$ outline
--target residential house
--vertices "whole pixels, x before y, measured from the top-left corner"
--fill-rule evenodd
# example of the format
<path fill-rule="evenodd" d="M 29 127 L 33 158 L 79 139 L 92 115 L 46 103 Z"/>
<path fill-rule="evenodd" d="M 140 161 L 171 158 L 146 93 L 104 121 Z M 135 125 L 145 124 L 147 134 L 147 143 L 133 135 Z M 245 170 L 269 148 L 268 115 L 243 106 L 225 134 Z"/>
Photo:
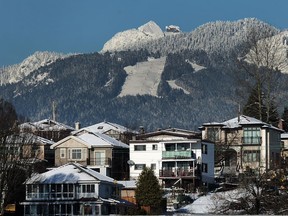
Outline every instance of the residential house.
<path fill-rule="evenodd" d="M 130 168 L 130 179 L 137 179 L 144 167 L 148 167 L 152 168 L 162 184 L 166 187 L 178 186 L 178 185 L 191 191 L 202 182 L 209 184 L 210 183 L 214 183 L 214 144 L 210 142 L 204 142 L 198 138 L 197 133 L 178 129 L 167 129 L 138 135 L 135 140 L 130 140 L 130 158 L 129 162 Z"/>
<path fill-rule="evenodd" d="M 215 156 L 215 164 L 218 168 L 219 174 L 224 174 L 236 176 L 240 173 L 247 172 L 251 172 L 262 173 L 270 169 L 276 168 L 280 163 L 281 142 L 280 137 L 282 130 L 259 120 L 245 115 L 241 115 L 237 117 L 223 122 L 218 122 L 204 123 L 200 128 L 202 131 L 202 140 L 209 140 L 215 142 L 215 150 L 216 148 Z"/>
<path fill-rule="evenodd" d="M 133 130 L 129 129 L 128 128 L 118 124 L 109 122 L 108 121 L 104 121 L 84 128 L 94 132 L 105 134 L 127 144 L 129 144 L 129 140 L 131 140 L 134 135 L 138 134 L 138 132 Z"/>
<path fill-rule="evenodd" d="M 120 199 L 120 192 L 122 185 L 117 183 L 114 179 L 103 175 L 95 171 L 77 163 L 69 163 L 41 174 L 35 174 L 26 181 L 26 198 L 22 205 L 24 205 L 24 215 L 99 215 L 118 214 L 121 209 L 127 207 L 129 203 Z"/>
<path fill-rule="evenodd" d="M 60 166 L 69 162 L 76 162 L 83 165 L 87 166 L 92 169 L 97 171 L 104 175 L 106 175 L 118 180 L 128 179 L 129 175 L 129 167 L 127 163 L 129 159 L 129 147 L 128 145 L 106 135 L 101 133 L 93 132 L 86 128 L 84 128 L 59 141 L 50 147 L 55 150 L 55 166 Z"/>
<path fill-rule="evenodd" d="M 21 161 L 26 164 L 30 164 L 31 166 L 42 163 L 44 169 L 50 165 L 48 164 L 54 162 L 54 152 L 49 148 L 54 142 L 38 136 L 34 135 L 30 133 L 25 133 L 19 132 L 21 133 L 15 133 L 10 135 L 3 139 L 6 149 L 5 154 L 1 155 L 14 161 L 17 160 Z"/>
<path fill-rule="evenodd" d="M 75 130 L 74 128 L 59 122 L 49 119 L 45 119 L 37 122 L 27 122 L 20 125 L 19 126 L 21 132 L 25 132 L 32 133 L 36 135 L 53 141 L 56 142 L 70 135 L 71 132 Z"/>

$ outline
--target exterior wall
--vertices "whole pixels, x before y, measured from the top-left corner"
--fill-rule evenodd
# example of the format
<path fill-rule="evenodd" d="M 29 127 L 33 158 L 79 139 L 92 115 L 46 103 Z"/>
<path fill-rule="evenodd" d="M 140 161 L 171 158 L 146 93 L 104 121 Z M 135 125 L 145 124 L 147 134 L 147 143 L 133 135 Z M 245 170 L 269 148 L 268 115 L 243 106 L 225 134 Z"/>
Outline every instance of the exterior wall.
<path fill-rule="evenodd" d="M 242 127 L 228 130 L 225 129 L 221 129 L 219 143 L 226 143 L 227 147 L 236 151 L 237 155 L 237 171 L 242 172 L 246 171 L 248 167 L 253 169 L 257 172 L 263 172 L 267 169 L 270 169 L 280 164 L 281 147 L 280 140 L 280 131 L 275 130 L 268 127 L 263 127 L 260 125 L 242 125 Z M 261 136 L 259 144 L 244 144 L 243 142 L 244 132 L 243 128 L 248 127 L 260 127 L 260 136 Z M 252 161 L 245 161 L 244 158 L 245 152 L 259 152 L 259 156 L 256 157 L 259 159 Z M 202 131 L 202 139 L 207 139 L 207 132 L 209 127 L 219 128 L 221 127 L 212 125 L 210 126 L 205 126 Z M 217 142 L 214 144 L 217 145 Z"/>
<path fill-rule="evenodd" d="M 55 166 L 60 166 L 66 164 L 70 162 L 76 162 L 82 165 L 87 165 L 87 153 L 88 149 L 87 146 L 81 143 L 80 143 L 73 139 L 70 139 L 68 140 L 55 148 Z M 81 159 L 76 160 L 71 158 L 69 149 L 73 149 L 74 148 L 78 148 L 82 150 L 83 154 L 81 158 Z M 65 156 L 63 157 L 60 156 L 61 149 L 63 149 Z"/>
<path fill-rule="evenodd" d="M 208 167 L 207 172 L 203 172 L 203 169 L 202 172 L 202 182 L 209 183 L 214 183 L 214 154 L 215 150 L 214 149 L 214 145 L 213 143 L 203 142 L 202 145 L 207 145 L 207 153 L 204 153 L 202 150 L 202 165 L 203 163 L 207 164 Z"/>
<path fill-rule="evenodd" d="M 158 142 L 141 142 L 133 143 L 133 140 L 130 144 L 130 160 L 132 160 L 135 164 L 131 166 L 130 167 L 130 178 L 133 179 L 137 179 L 139 175 L 142 171 L 142 169 L 137 169 L 138 164 L 145 164 L 146 168 L 151 166 L 151 164 L 156 164 L 156 168 L 154 171 L 156 176 L 159 177 L 160 162 L 162 157 L 162 145 Z M 135 146 L 139 146 L 140 145 L 144 145 L 146 146 L 146 150 L 140 151 L 136 151 L 134 150 Z M 157 145 L 157 150 L 153 150 L 152 147 L 153 145 Z"/>
<path fill-rule="evenodd" d="M 98 147 L 96 148 L 88 149 L 88 157 L 86 158 L 90 158 L 89 163 L 90 164 L 88 164 L 90 168 L 110 167 L 111 167 L 112 159 L 112 148 L 110 147 Z M 97 153 L 100 153 L 101 157 L 102 158 L 97 158 Z"/>

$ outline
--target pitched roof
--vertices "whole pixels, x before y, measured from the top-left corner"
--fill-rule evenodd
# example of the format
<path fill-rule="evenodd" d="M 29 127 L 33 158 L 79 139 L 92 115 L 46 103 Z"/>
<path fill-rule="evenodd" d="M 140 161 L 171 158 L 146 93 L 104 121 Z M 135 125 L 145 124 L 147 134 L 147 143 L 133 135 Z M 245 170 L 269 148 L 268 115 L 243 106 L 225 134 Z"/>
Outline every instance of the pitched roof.
<path fill-rule="evenodd" d="M 100 174 L 100 173 L 93 170 L 82 165 L 75 163 L 69 163 L 40 174 L 37 173 L 32 175 L 32 177 L 27 180 L 25 184 L 33 184 L 37 183 L 44 184 L 51 184 L 51 183 L 55 184 L 60 183 L 62 184 L 69 183 L 73 184 L 78 183 L 84 181 L 98 181 L 111 183 L 115 183 L 114 179 L 104 175 Z"/>
<path fill-rule="evenodd" d="M 76 133 L 61 140 L 51 146 L 52 149 L 66 141 L 70 139 L 75 139 L 77 140 L 88 147 L 88 148 L 97 147 L 107 147 L 124 148 L 128 148 L 130 147 L 126 144 L 122 143 L 122 142 L 112 138 L 110 136 L 103 134 L 95 132 L 92 132 L 86 129 L 81 129 Z"/>
<path fill-rule="evenodd" d="M 19 126 L 21 130 L 22 129 L 26 128 L 33 129 L 48 131 L 52 131 L 67 130 L 71 130 L 71 131 L 75 130 L 74 128 L 59 122 L 49 119 L 45 119 L 37 122 L 28 122 L 24 123 Z"/>
<path fill-rule="evenodd" d="M 9 136 L 8 137 L 7 141 L 8 143 L 11 142 L 15 143 L 15 141 L 20 144 L 36 144 L 51 145 L 55 143 L 54 141 L 38 136 L 30 133 L 28 133 L 23 132 L 18 134 L 13 134 Z"/>
<path fill-rule="evenodd" d="M 137 133 L 139 132 L 133 131 L 132 131 L 126 127 L 123 126 L 118 124 L 105 121 L 99 123 L 83 128 L 86 129 L 87 129 L 93 132 L 95 132 L 102 133 L 102 134 L 107 132 L 108 131 L 113 130 L 117 131 L 121 133 L 130 132 Z"/>
<path fill-rule="evenodd" d="M 148 132 L 143 134 L 139 134 L 137 137 L 137 139 L 144 139 L 156 137 L 162 135 L 173 137 L 179 137 L 187 139 L 191 139 L 191 138 L 195 139 L 200 138 L 199 135 L 199 133 L 193 131 L 178 129 L 174 128 L 170 128 L 168 129 L 163 129 L 151 132 Z"/>
<path fill-rule="evenodd" d="M 238 116 L 240 117 L 236 117 L 226 121 L 219 123 L 220 122 L 204 123 L 203 126 L 223 126 L 223 128 L 238 128 L 243 126 L 244 125 L 258 125 L 264 127 L 268 127 L 276 130 L 280 130 L 281 132 L 281 129 L 280 129 L 262 121 L 255 118 L 243 115 Z"/>

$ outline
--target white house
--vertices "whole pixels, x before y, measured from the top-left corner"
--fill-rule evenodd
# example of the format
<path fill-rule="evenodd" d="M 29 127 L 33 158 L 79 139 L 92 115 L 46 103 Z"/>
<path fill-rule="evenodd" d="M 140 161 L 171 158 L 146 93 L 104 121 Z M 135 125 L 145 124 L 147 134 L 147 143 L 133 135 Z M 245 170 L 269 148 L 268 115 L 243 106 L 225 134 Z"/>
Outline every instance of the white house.
<path fill-rule="evenodd" d="M 24 205 L 24 215 L 92 215 L 117 214 L 120 208 L 129 204 L 119 198 L 122 185 L 117 183 L 114 179 L 103 175 L 91 169 L 76 163 L 69 163 L 41 174 L 34 174 L 31 178 L 26 181 L 26 198 L 22 205 Z"/>
<path fill-rule="evenodd" d="M 197 134 L 195 132 L 176 129 L 167 129 L 138 135 L 135 140 L 130 140 L 130 159 L 129 163 L 130 167 L 130 179 L 137 179 L 139 175 L 144 167 L 149 167 L 153 169 L 156 175 L 165 186 L 165 187 L 178 186 L 178 182 L 183 187 L 189 190 L 194 189 L 201 181 L 207 183 L 214 183 L 214 144 L 210 142 L 204 142 L 197 138 Z"/>

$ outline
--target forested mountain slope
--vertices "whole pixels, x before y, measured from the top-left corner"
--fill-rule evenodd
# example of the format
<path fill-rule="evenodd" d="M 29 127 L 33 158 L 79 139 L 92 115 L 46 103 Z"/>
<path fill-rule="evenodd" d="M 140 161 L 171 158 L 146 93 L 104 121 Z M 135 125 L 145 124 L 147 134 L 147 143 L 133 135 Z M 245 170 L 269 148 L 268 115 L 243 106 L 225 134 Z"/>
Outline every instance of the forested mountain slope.
<path fill-rule="evenodd" d="M 142 41 L 124 49 L 115 47 L 115 38 L 112 52 L 107 45 L 105 52 L 73 55 L 58 58 L 54 61 L 37 68 L 22 78 L 20 82 L 7 84 L 0 86 L 1 96 L 15 104 L 17 112 L 33 120 L 52 117 L 52 101 L 57 104 L 57 120 L 72 126 L 77 120 L 85 126 L 106 120 L 124 125 L 133 129 L 143 126 L 148 130 L 171 127 L 177 127 L 196 130 L 203 122 L 216 121 L 222 121 L 237 115 L 239 106 L 244 104 L 248 96 L 247 89 L 239 80 L 245 80 L 247 75 L 234 63 L 238 56 L 242 56 L 249 50 L 245 42 L 247 30 L 252 26 L 259 31 L 258 36 L 261 40 L 261 31 L 270 31 L 271 36 L 279 34 L 279 30 L 258 20 L 252 19 L 246 19 L 235 22 L 216 22 L 203 25 L 189 33 L 162 34 L 154 25 L 148 29 L 151 34 L 157 30 L 156 36 L 152 39 Z M 287 74 L 281 74 L 278 85 L 282 87 L 278 89 L 278 102 L 287 97 L 288 91 L 286 86 Z M 153 93 L 141 94 L 132 94 L 137 90 L 137 86 L 143 88 L 149 86 Z M 148 79 L 141 79 L 141 75 L 150 77 Z M 157 73 L 156 79 L 149 79 Z M 128 82 L 132 75 L 134 82 Z M 130 91 L 133 83 L 135 91 Z M 280 103 L 279 109 L 286 104 Z M 160 66 L 152 63 L 159 62 Z"/>

